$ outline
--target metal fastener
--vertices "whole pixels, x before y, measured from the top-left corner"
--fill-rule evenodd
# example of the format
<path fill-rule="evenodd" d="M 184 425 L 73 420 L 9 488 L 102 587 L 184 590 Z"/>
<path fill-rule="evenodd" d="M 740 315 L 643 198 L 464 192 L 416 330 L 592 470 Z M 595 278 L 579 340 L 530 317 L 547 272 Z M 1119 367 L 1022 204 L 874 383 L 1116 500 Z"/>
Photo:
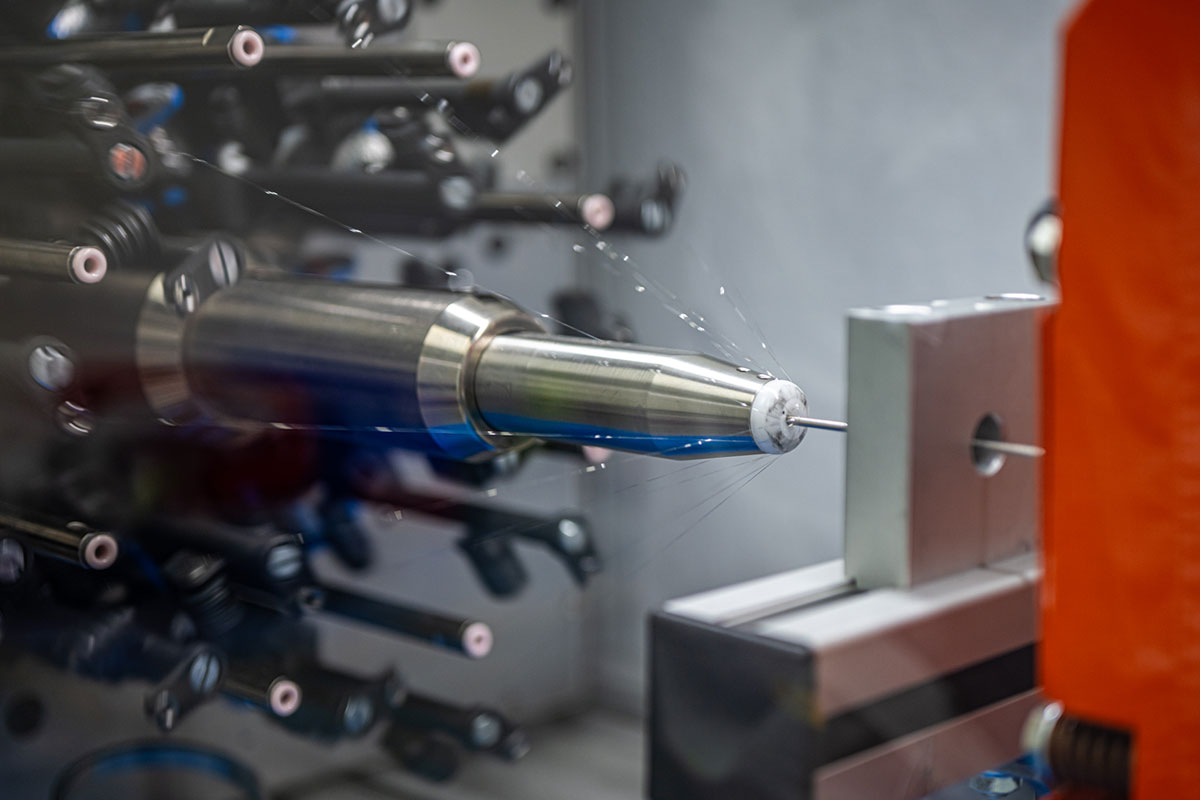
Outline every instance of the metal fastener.
<path fill-rule="evenodd" d="M 216 686 L 221 676 L 221 665 L 217 658 L 211 653 L 201 653 L 195 657 L 190 666 L 189 673 L 189 682 L 193 691 L 202 694 L 209 694 Z"/>
<path fill-rule="evenodd" d="M 145 177 L 148 167 L 148 162 L 145 154 L 138 147 L 123 142 L 119 142 L 110 148 L 108 154 L 109 168 L 114 175 L 123 181 L 129 182 L 138 181 Z"/>
<path fill-rule="evenodd" d="M 0 539 L 0 584 L 10 585 L 16 583 L 22 576 L 26 566 L 26 555 L 23 547 L 17 540 L 10 538 Z"/>
<path fill-rule="evenodd" d="M 175 307 L 180 314 L 190 314 L 197 308 L 199 296 L 195 282 L 189 274 L 179 274 L 175 280 L 173 290 Z"/>
<path fill-rule="evenodd" d="M 475 746 L 481 748 L 492 748 L 499 742 L 503 728 L 501 721 L 493 714 L 486 712 L 477 714 L 470 722 L 470 738 Z"/>
<path fill-rule="evenodd" d="M 988 771 L 972 777 L 969 782 L 969 787 L 976 792 L 988 798 L 1000 798 L 1009 796 L 1018 790 L 1021 784 L 1019 779 L 1007 773 Z"/>
<path fill-rule="evenodd" d="M 343 725 L 346 732 L 352 735 L 365 731 L 374 721 L 375 713 L 374 704 L 367 696 L 357 695 L 350 698 L 347 702 L 343 714 Z"/>
<path fill-rule="evenodd" d="M 46 344 L 36 347 L 30 354 L 28 360 L 28 368 L 31 376 L 37 384 L 48 391 L 61 392 L 71 385 L 75 377 L 75 364 L 59 346 Z"/>
<path fill-rule="evenodd" d="M 562 519 L 557 525 L 558 530 L 557 535 L 559 547 L 566 553 L 573 555 L 578 555 L 587 549 L 588 539 L 586 531 L 579 523 L 571 519 Z"/>
<path fill-rule="evenodd" d="M 296 544 L 282 544 L 276 546 L 269 551 L 266 558 L 266 572 L 272 579 L 281 581 L 291 579 L 300 573 L 303 563 L 303 555 L 301 550 Z"/>

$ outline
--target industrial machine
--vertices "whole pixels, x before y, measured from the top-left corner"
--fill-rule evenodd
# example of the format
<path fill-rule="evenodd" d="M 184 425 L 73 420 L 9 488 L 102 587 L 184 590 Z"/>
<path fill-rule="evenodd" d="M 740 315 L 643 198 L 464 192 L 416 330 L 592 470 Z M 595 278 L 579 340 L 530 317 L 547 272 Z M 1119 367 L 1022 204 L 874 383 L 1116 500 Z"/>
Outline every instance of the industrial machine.
<path fill-rule="evenodd" d="M 1199 781 L 1195 639 L 1200 600 L 1191 529 L 1198 497 L 1195 261 L 1200 12 L 1185 1 L 1084 0 L 1064 27 L 1059 190 L 1026 230 L 1027 251 L 1046 290 L 859 308 L 848 312 L 847 420 L 813 419 L 801 387 L 754 365 L 636 343 L 626 327 L 607 324 L 591 296 L 563 295 L 553 315 L 527 309 L 520 298 L 475 287 L 455 267 L 396 248 L 396 280 L 357 281 L 349 268 L 356 246 L 402 236 L 440 243 L 483 223 L 661 236 L 670 232 L 686 182 L 682 168 L 665 161 L 648 178 L 615 177 L 605 191 L 510 190 L 498 184 L 493 158 L 572 83 L 573 65 L 558 51 L 532 56 L 525 68 L 486 78 L 486 54 L 465 40 L 416 40 L 405 30 L 419 10 L 408 0 L 0 0 L 0 667 L 21 660 L 105 684 L 137 682 L 147 727 L 163 736 L 89 754 L 64 768 L 51 794 L 67 800 L 93 776 L 167 767 L 207 774 L 249 797 L 262 796 L 254 771 L 232 755 L 177 741 L 196 709 L 221 701 L 252 709 L 282 731 L 326 746 L 370 736 L 397 765 L 432 782 L 452 778 L 465 752 L 519 760 L 531 745 L 519 722 L 471 695 L 429 692 L 419 670 L 351 671 L 326 659 L 315 617 L 336 617 L 468 659 L 485 659 L 495 641 L 486 619 L 390 598 L 323 575 L 314 560 L 324 550 L 351 571 L 372 566 L 375 550 L 363 509 L 440 519 L 462 529 L 455 547 L 492 598 L 512 598 L 531 580 L 512 543 L 531 541 L 554 555 L 580 587 L 602 568 L 602 551 L 581 514 L 541 515 L 419 485 L 409 470 L 415 461 L 450 484 L 481 489 L 519 471 L 534 452 L 554 450 L 593 470 L 613 451 L 680 460 L 788 454 L 816 427 L 846 434 L 845 540 L 843 558 L 671 601 L 649 619 L 648 796 L 656 800 L 787 800 L 1190 797 Z M 332 231 L 341 249 L 315 254 L 303 241 L 314 227 Z M 20 704 L 6 708 L 8 727 L 23 725 Z"/>
<path fill-rule="evenodd" d="M 668 230 L 683 183 L 683 171 L 665 162 L 648 181 L 617 179 L 608 193 L 498 192 L 481 142 L 502 143 L 520 132 L 571 81 L 571 63 L 555 51 L 510 75 L 479 79 L 480 51 L 469 42 L 404 39 L 413 4 L 388 1 L 73 0 L 0 5 L 0 612 L 3 649 L 100 682 L 142 681 L 145 716 L 164 732 L 175 731 L 200 706 L 222 698 L 251 707 L 295 735 L 331 743 L 387 728 L 378 743 L 403 766 L 434 781 L 452 776 L 462 749 L 517 760 L 529 747 L 521 728 L 494 708 L 422 692 L 420 675 L 348 673 L 323 661 L 311 615 L 334 615 L 474 659 L 486 657 L 494 639 L 486 622 L 325 583 L 311 566 L 310 554 L 325 548 L 352 570 L 369 566 L 374 548 L 361 522 L 363 505 L 450 519 L 467 529 L 458 546 L 489 593 L 511 597 L 529 580 L 511 544 L 517 537 L 549 548 L 581 584 L 601 566 L 584 519 L 539 516 L 416 490 L 392 455 L 418 453 L 438 475 L 478 487 L 514 471 L 533 448 L 552 447 L 586 461 L 613 449 L 678 459 L 785 453 L 799 445 L 810 422 L 802 390 L 765 372 L 697 354 L 610 341 L 584 317 L 558 320 L 525 311 L 512 297 L 455 287 L 455 271 L 408 258 L 395 285 L 345 280 L 341 258 L 314 258 L 299 246 L 306 228 L 336 222 L 347 247 L 393 233 L 439 240 L 480 221 L 661 234 Z M 97 755 L 63 774 L 58 797 L 91 772 L 178 760 L 227 776 L 246 776 L 220 757 L 167 744 Z"/>

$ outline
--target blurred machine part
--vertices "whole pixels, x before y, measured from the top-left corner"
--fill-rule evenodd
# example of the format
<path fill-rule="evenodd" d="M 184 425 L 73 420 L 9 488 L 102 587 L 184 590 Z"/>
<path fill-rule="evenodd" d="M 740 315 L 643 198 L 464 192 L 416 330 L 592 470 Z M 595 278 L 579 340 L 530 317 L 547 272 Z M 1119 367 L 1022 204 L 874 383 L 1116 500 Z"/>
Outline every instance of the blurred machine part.
<path fill-rule="evenodd" d="M 415 512 L 464 528 L 457 548 L 491 597 L 513 597 L 530 581 L 512 542 L 532 541 L 552 553 L 580 586 L 602 567 L 602 556 L 584 519 L 575 514 L 537 515 L 470 499 L 469 490 L 492 486 L 519 470 L 531 450 L 550 446 L 586 467 L 613 450 L 683 459 L 788 452 L 806 435 L 807 405 L 800 387 L 757 369 L 691 353 L 603 339 L 559 335 L 510 297 L 475 289 L 456 272 L 403 252 L 402 282 L 349 281 L 358 248 L 392 234 L 438 241 L 477 223 L 663 235 L 677 212 L 686 178 L 679 166 L 663 161 L 649 178 L 615 177 L 608 192 L 500 186 L 493 158 L 571 84 L 573 64 L 556 50 L 498 77 L 477 76 L 484 55 L 469 41 L 404 37 L 414 4 L 395 0 L 70 0 L 0 4 L 0 514 L 0 609 L 3 651 L 104 683 L 139 682 L 143 714 L 163 733 L 179 730 L 200 706 L 222 699 L 251 710 L 282 730 L 328 745 L 387 729 L 377 742 L 400 766 L 433 781 L 452 778 L 464 751 L 515 761 L 530 748 L 522 728 L 460 687 L 461 696 L 439 696 L 392 667 L 344 669 L 322 657 L 316 614 L 375 629 L 454 656 L 483 660 L 493 648 L 493 631 L 484 620 L 366 591 L 326 576 L 313 555 L 327 549 L 347 570 L 365 570 L 376 561 L 365 514 Z M 223 754 L 136 744 L 83 759 L 63 774 L 60 791 L 114 765 L 177 759 L 226 765 Z M 421 488 L 398 451 L 414 454 L 456 491 Z M 316 256 L 301 245 L 314 228 L 335 232 L 332 252 Z"/>

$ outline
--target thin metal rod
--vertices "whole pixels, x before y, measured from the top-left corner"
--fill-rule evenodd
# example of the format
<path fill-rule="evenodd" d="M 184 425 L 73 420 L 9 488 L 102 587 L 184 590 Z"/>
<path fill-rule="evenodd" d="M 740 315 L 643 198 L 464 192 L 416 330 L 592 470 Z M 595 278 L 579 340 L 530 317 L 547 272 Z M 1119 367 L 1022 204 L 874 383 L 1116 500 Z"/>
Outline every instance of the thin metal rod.
<path fill-rule="evenodd" d="M 847 432 L 848 428 L 848 423 L 839 421 L 814 418 L 799 416 L 787 416 L 787 423 L 790 425 L 842 432 Z"/>
<path fill-rule="evenodd" d="M 1040 446 L 977 438 L 970 441 L 972 446 L 1008 455 L 1031 458 L 1039 458 L 1045 455 L 1045 449 Z"/>

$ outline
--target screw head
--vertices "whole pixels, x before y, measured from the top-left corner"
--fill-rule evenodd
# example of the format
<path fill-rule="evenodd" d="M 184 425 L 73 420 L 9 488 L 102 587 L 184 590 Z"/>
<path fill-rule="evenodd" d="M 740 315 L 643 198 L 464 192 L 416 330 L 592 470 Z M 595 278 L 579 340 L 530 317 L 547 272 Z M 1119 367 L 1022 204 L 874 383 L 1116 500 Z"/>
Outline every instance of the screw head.
<path fill-rule="evenodd" d="M 279 544 L 268 552 L 266 560 L 266 571 L 272 579 L 281 581 L 293 578 L 300 573 L 303 563 L 303 553 L 297 545 L 291 544 Z"/>
<path fill-rule="evenodd" d="M 65 401 L 56 408 L 56 420 L 60 428 L 65 432 L 74 436 L 83 437 L 89 435 L 95 429 L 96 421 L 91 411 L 85 407 L 69 401 Z"/>
<path fill-rule="evenodd" d="M 503 727 L 501 722 L 494 714 L 487 712 L 481 712 L 472 719 L 470 725 L 470 738 L 474 745 L 480 748 L 492 748 L 499 742 Z"/>
<path fill-rule="evenodd" d="M 975 776 L 969 780 L 969 787 L 976 792 L 988 798 L 999 798 L 1006 797 L 1017 791 L 1021 784 L 1020 779 L 1006 773 L 989 771 Z"/>
<path fill-rule="evenodd" d="M 513 92 L 514 105 L 521 114 L 528 115 L 534 113 L 542 104 L 544 97 L 544 90 L 540 81 L 529 75 L 518 83 Z"/>
<path fill-rule="evenodd" d="M 581 525 L 574 520 L 567 518 L 559 521 L 557 528 L 557 537 L 560 548 L 566 553 L 577 556 L 586 550 L 588 543 L 587 533 Z"/>
<path fill-rule="evenodd" d="M 210 653 L 201 653 L 194 658 L 189 669 L 189 682 L 193 691 L 202 694 L 209 694 L 216 686 L 221 676 L 221 665 L 216 657 Z"/>
<path fill-rule="evenodd" d="M 119 125 L 120 113 L 117 106 L 110 98 L 102 96 L 90 96 L 79 102 L 76 108 L 80 117 L 87 126 L 99 130 L 111 130 Z"/>
<path fill-rule="evenodd" d="M 134 182 L 144 178 L 148 168 L 148 163 L 145 153 L 137 147 L 123 142 L 119 142 L 110 148 L 108 154 L 109 168 L 113 175 L 125 182 Z"/>
<path fill-rule="evenodd" d="M 449 208 L 456 210 L 465 210 L 475 201 L 476 192 L 474 184 L 466 176 L 452 176 L 442 180 L 439 186 L 439 194 L 443 203 Z"/>
<path fill-rule="evenodd" d="M 16 583 L 22 576 L 26 566 L 26 555 L 23 547 L 17 540 L 10 538 L 0 539 L 0 584 L 10 585 Z"/>
<path fill-rule="evenodd" d="M 30 354 L 28 360 L 28 369 L 33 380 L 44 389 L 54 392 L 62 392 L 75 380 L 75 364 L 59 346 L 46 344 L 36 347 Z"/>
<path fill-rule="evenodd" d="M 230 242 L 222 240 L 217 242 L 209 250 L 209 265 L 212 276 L 217 286 L 223 287 L 231 285 L 239 279 L 239 263 L 236 249 Z"/>
<path fill-rule="evenodd" d="M 197 308 L 199 300 L 199 293 L 195 282 L 190 275 L 183 273 L 176 278 L 173 286 L 174 302 L 177 311 L 182 314 L 190 314 Z"/>
<path fill-rule="evenodd" d="M 348 700 L 343 712 L 343 727 L 348 734 L 355 735 L 363 732 L 373 723 L 375 715 L 374 703 L 367 697 L 363 695 L 355 695 Z"/>

